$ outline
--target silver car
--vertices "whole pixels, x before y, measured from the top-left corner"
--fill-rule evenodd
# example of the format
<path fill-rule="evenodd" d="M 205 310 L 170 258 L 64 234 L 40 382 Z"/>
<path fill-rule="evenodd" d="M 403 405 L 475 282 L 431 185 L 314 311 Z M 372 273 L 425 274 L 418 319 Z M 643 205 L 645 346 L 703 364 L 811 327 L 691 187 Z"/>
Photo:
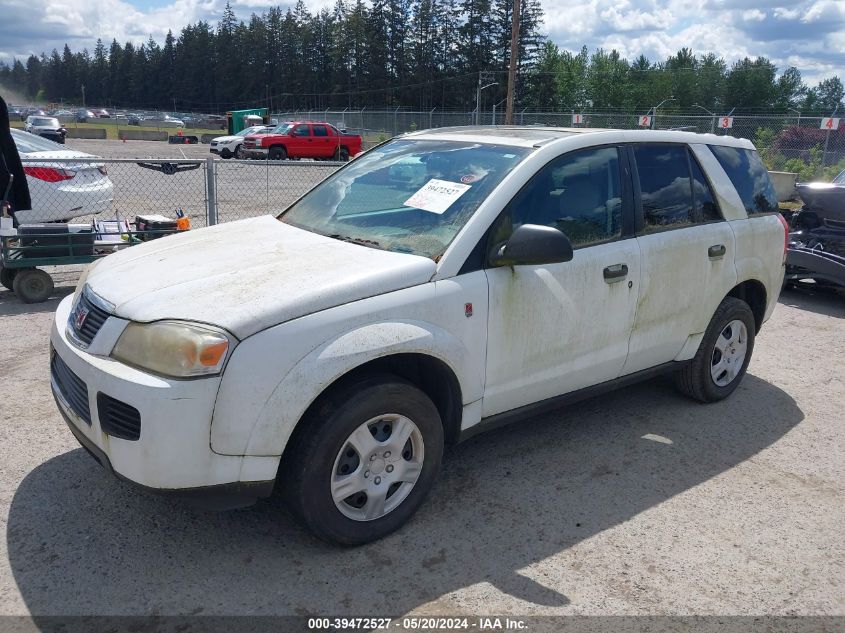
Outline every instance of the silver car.
<path fill-rule="evenodd" d="M 58 118 L 52 117 L 31 115 L 27 117 L 24 128 L 24 130 L 33 134 L 44 137 L 58 143 L 64 144 L 67 131 L 61 124 Z"/>

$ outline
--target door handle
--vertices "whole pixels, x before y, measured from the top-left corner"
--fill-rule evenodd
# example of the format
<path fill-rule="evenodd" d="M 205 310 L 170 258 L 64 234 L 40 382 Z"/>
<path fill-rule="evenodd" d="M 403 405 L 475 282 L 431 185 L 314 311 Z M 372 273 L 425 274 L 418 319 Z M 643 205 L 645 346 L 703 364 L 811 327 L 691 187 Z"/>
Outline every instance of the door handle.
<path fill-rule="evenodd" d="M 708 257 L 711 259 L 720 259 L 725 255 L 726 251 L 726 247 L 722 244 L 717 244 L 719 245 L 714 245 L 708 248 Z"/>
<path fill-rule="evenodd" d="M 625 278 L 628 273 L 628 268 L 626 264 L 616 264 L 604 268 L 603 273 L 605 282 L 609 283 L 615 283 Z"/>

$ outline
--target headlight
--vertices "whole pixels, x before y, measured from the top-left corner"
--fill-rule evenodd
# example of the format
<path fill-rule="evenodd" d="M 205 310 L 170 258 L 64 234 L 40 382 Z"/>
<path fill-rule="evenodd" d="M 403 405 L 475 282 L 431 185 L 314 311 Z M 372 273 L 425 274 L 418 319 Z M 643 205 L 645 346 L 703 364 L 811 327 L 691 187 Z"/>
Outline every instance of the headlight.
<path fill-rule="evenodd" d="M 234 339 L 221 330 L 205 325 L 174 321 L 162 321 L 147 324 L 130 323 L 123 332 L 110 355 L 119 361 L 169 377 L 184 378 L 218 374 L 223 368 L 229 349 L 234 346 Z"/>

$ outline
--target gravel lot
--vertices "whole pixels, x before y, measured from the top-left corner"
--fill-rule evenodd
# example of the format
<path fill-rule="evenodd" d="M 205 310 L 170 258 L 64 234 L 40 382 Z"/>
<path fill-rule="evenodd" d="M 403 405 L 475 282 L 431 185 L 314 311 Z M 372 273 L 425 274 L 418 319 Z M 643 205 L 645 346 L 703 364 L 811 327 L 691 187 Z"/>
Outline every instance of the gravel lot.
<path fill-rule="evenodd" d="M 383 541 L 356 549 L 339 549 L 317 541 L 292 521 L 275 498 L 248 510 L 205 514 L 176 501 L 144 493 L 106 474 L 76 443 L 54 407 L 48 381 L 48 329 L 58 298 L 72 292 L 76 272 L 58 273 L 56 298 L 38 306 L 21 305 L 7 290 L 0 291 L 4 344 L 0 350 L 0 447 L 0 519 L 6 538 L 0 541 L 0 614 L 321 614 L 344 615 L 460 614 L 701 615 L 845 615 L 842 527 L 845 523 L 845 364 L 845 297 L 800 290 L 786 293 L 759 338 L 748 376 L 730 400 L 707 407 L 682 398 L 663 380 L 652 381 L 474 439 L 450 450 L 435 492 L 408 526 Z"/>
<path fill-rule="evenodd" d="M 79 270 L 54 270 L 56 297 L 44 304 L 28 307 L 0 288 L 0 319 L 5 344 L 0 350 L 0 519 L 6 538 L 0 541 L 0 615 L 278 615 L 699 615 L 845 616 L 845 428 L 842 424 L 845 386 L 845 296 L 802 289 L 786 293 L 759 337 L 748 377 L 730 400 L 705 407 L 682 398 L 665 379 L 652 381 L 482 436 L 448 451 L 444 470 L 432 496 L 408 526 L 383 541 L 356 549 L 339 549 L 317 541 L 292 521 L 276 498 L 233 513 L 207 513 L 140 491 L 104 473 L 71 436 L 51 399 L 48 372 L 48 331 L 57 300 L 73 291 Z M 253 216 L 294 198 L 326 174 L 329 166 L 298 163 L 282 166 L 220 162 L 220 218 Z M 140 209 L 161 213 L 180 206 L 199 218 L 205 201 L 202 171 L 167 176 L 132 165 L 110 165 L 118 212 L 131 218 Z M 112 158 L 206 158 L 209 147 L 73 139 L 68 146 Z M 825 631 L 843 630 L 844 617 L 824 621 Z M 533 622 L 531 630 L 559 630 L 558 622 Z M 605 630 L 623 630 L 612 620 Z M 735 631 L 753 630 L 744 622 Z"/>

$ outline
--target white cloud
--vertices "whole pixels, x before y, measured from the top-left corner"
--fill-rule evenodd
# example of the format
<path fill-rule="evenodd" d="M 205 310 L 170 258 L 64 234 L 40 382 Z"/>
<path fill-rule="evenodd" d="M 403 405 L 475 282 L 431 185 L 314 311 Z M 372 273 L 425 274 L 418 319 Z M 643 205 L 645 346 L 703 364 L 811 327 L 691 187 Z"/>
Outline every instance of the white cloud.
<path fill-rule="evenodd" d="M 642 53 L 654 61 L 663 59 L 685 46 L 698 53 L 715 52 L 730 61 L 745 56 L 767 56 L 782 69 L 795 64 L 810 84 L 836 73 L 842 74 L 845 67 L 845 4 L 840 0 L 782 0 L 780 7 L 767 0 L 543 0 L 546 30 L 551 40 L 564 48 L 575 51 L 585 44 L 592 50 L 599 47 L 616 49 L 630 59 Z M 140 9 L 125 0 L 0 0 L 3 4 L 0 26 L 0 60 L 8 61 L 61 48 L 67 42 L 74 51 L 87 47 L 91 51 L 98 37 L 108 45 L 112 40 L 142 42 L 151 36 L 161 43 L 169 28 L 177 34 L 183 26 L 201 19 L 216 23 L 221 15 L 226 0 L 173 0 L 163 6 Z M 251 12 L 260 12 L 278 4 L 278 0 L 234 0 L 232 4 L 238 17 L 247 20 Z M 333 4 L 335 0 L 305 0 L 312 12 Z M 31 20 L 33 14 L 42 17 L 39 21 Z M 296 0 L 288 0 L 284 8 Z"/>

